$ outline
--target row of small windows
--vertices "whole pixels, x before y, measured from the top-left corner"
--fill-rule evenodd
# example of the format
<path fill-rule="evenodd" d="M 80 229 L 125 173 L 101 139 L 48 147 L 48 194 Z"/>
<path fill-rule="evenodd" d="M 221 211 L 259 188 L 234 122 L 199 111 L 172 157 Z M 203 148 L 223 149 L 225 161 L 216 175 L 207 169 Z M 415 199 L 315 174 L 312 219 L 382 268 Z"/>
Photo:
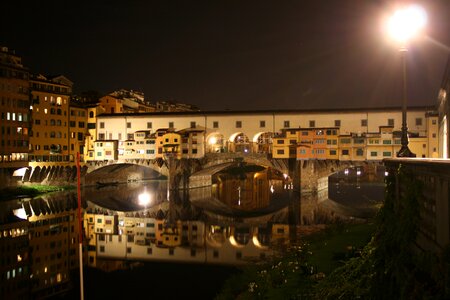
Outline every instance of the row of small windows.
<path fill-rule="evenodd" d="M 415 118 L 415 126 L 422 126 L 422 118 Z M 368 127 L 368 119 L 361 119 L 361 127 Z M 316 120 L 309 120 L 309 127 L 313 128 L 316 127 Z M 242 128 L 243 124 L 242 121 L 235 121 L 235 128 Z M 291 122 L 287 120 L 283 124 L 284 128 L 291 128 Z M 341 120 L 334 120 L 334 127 L 341 127 Z M 260 128 L 266 128 L 266 121 L 261 119 L 260 124 Z M 388 119 L 388 126 L 394 126 L 394 119 Z M 213 121 L 213 128 L 219 128 L 219 121 Z M 147 129 L 153 128 L 152 122 L 147 122 Z M 174 122 L 168 122 L 168 128 L 174 128 Z M 190 125 L 191 128 L 196 128 L 197 125 L 196 122 L 191 122 Z M 132 128 L 131 121 L 126 123 L 127 128 Z M 100 128 L 104 128 L 105 125 L 104 122 L 100 122 Z M 432 120 L 434 126 L 436 124 L 436 120 Z"/>
<path fill-rule="evenodd" d="M 15 99 L 7 97 L 2 97 L 1 100 L 1 105 L 4 106 L 9 106 L 28 109 L 29 107 L 29 101 L 27 100 Z"/>
<path fill-rule="evenodd" d="M 54 86 L 55 85 L 45 84 L 40 84 L 33 82 L 32 85 L 33 90 L 53 91 L 55 92 L 66 93 L 70 92 L 68 91 L 70 90 L 66 87 Z"/>
<path fill-rule="evenodd" d="M 28 121 L 28 114 L 24 113 L 6 112 L 2 112 L 1 115 L 1 120 L 11 121 L 26 122 Z"/>
<path fill-rule="evenodd" d="M 5 68 L 0 68 L 0 77 L 12 78 L 16 78 L 26 80 L 28 80 L 29 76 L 30 75 L 26 72 L 19 71 Z"/>
<path fill-rule="evenodd" d="M 52 108 L 50 108 L 50 113 L 50 114 L 57 115 L 62 115 L 66 116 L 67 114 L 68 113 L 64 110 L 63 112 L 59 107 L 58 109 Z M 40 111 L 39 106 L 32 110 L 37 114 L 41 112 Z M 46 108 L 43 109 L 45 115 L 49 113 L 49 110 Z"/>
<path fill-rule="evenodd" d="M 195 257 L 197 253 L 197 249 L 193 248 L 192 248 L 190 252 L 190 257 Z M 238 250 L 235 254 L 236 259 L 242 259 L 242 252 Z M 175 254 L 175 249 L 173 248 L 168 248 L 168 254 L 172 256 L 173 255 Z M 219 253 L 218 249 L 213 251 L 213 255 L 214 259 L 219 257 Z M 147 254 L 152 256 L 153 252 L 153 248 L 149 247 L 147 249 Z M 104 245 L 100 245 L 99 250 L 99 252 L 104 253 L 105 251 L 105 247 Z M 131 247 L 127 247 L 127 253 L 130 254 L 132 253 L 132 249 Z M 265 257 L 264 253 L 261 253 L 261 258 Z"/>
<path fill-rule="evenodd" d="M 311 154 L 324 154 L 326 153 L 326 149 L 311 149 Z M 360 148 L 357 148 L 355 152 L 356 156 L 364 156 L 364 150 Z M 383 157 L 390 157 L 392 156 L 392 152 L 388 151 L 383 151 L 381 152 Z M 348 149 L 342 149 L 341 151 L 341 155 L 345 156 L 350 155 L 350 150 Z M 333 149 L 329 149 L 329 155 L 333 156 L 337 155 L 337 150 Z M 371 157 L 375 157 L 379 156 L 379 152 L 377 151 L 371 151 L 370 154 Z M 304 149 L 299 149 L 298 153 L 302 155 L 306 155 L 308 150 Z M 285 153 L 284 149 L 278 149 L 277 152 L 278 155 L 284 155 Z M 289 154 L 295 154 L 295 149 L 291 149 Z"/>

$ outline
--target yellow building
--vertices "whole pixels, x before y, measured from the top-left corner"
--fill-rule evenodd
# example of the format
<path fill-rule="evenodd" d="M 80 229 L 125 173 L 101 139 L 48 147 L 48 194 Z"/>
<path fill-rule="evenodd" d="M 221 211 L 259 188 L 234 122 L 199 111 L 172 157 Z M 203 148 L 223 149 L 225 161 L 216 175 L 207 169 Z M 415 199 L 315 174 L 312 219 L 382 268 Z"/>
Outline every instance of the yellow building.
<path fill-rule="evenodd" d="M 94 152 L 95 145 L 94 143 L 96 139 L 97 135 L 97 130 L 96 126 L 97 120 L 97 116 L 105 112 L 104 108 L 98 104 L 86 105 L 87 113 L 87 131 L 85 139 L 84 156 L 84 161 L 93 160 L 95 155 Z"/>
<path fill-rule="evenodd" d="M 69 127 L 69 153 L 70 161 L 76 161 L 76 154 L 80 152 L 80 161 L 84 161 L 84 151 L 86 136 L 88 132 L 87 125 L 88 118 L 87 113 L 87 109 L 79 104 L 73 102 L 70 104 Z"/>
<path fill-rule="evenodd" d="M 23 66 L 21 58 L 11 51 L 6 47 L 0 47 L 0 112 L 1 116 L 0 120 L 1 130 L 0 153 L 0 168 L 27 166 L 29 146 L 29 109 L 30 105 L 29 94 L 29 70 Z"/>
<path fill-rule="evenodd" d="M 163 145 L 163 154 L 173 154 L 175 158 L 180 159 L 181 157 L 181 135 L 177 133 L 173 132 L 168 132 L 162 136 Z"/>
<path fill-rule="evenodd" d="M 273 158 L 296 158 L 297 147 L 298 133 L 298 129 L 283 129 L 281 134 L 273 138 L 273 152 L 272 154 Z"/>
<path fill-rule="evenodd" d="M 111 95 L 107 95 L 102 97 L 99 99 L 100 106 L 104 109 L 105 113 L 112 114 L 119 113 L 123 113 L 123 104 L 121 100 L 121 99 Z"/>
<path fill-rule="evenodd" d="M 70 138 L 68 129 L 69 127 L 69 103 L 72 90 L 72 82 L 63 76 L 49 77 L 48 78 L 42 75 L 32 76 L 30 81 L 31 85 L 32 109 L 32 131 L 30 137 L 30 153 L 29 158 L 30 162 L 51 162 L 58 163 L 71 161 L 69 144 Z"/>

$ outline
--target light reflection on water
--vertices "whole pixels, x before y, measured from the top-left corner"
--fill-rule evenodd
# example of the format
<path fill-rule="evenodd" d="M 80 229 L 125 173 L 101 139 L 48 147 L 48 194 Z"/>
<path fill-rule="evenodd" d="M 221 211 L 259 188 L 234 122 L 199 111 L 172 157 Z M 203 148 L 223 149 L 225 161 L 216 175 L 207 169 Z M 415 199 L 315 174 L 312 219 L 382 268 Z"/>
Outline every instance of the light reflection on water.
<path fill-rule="evenodd" d="M 110 270 L 125 268 L 130 261 L 163 261 L 237 265 L 264 260 L 289 246 L 296 236 L 296 225 L 331 222 L 341 214 L 367 214 L 366 208 L 380 201 L 377 197 L 383 192 L 384 186 L 380 180 L 371 181 L 354 178 L 348 180 L 339 174 L 329 180 L 329 189 L 319 190 L 316 194 L 302 195 L 293 188 L 292 181 L 279 174 L 266 173 L 251 173 L 236 179 L 228 175 L 217 175 L 212 182 L 212 186 L 185 190 L 173 190 L 167 200 L 167 180 L 157 180 L 129 184 L 83 188 L 82 195 L 84 212 L 85 254 L 87 266 Z M 35 257 L 44 257 L 47 244 L 76 245 L 77 237 L 77 197 L 74 191 L 44 195 L 31 200 L 14 201 L 2 203 L 3 211 L 19 209 L 24 214 L 35 214 L 29 225 Z M 69 280 L 69 268 L 77 268 L 72 262 L 77 260 L 76 246 L 74 251 L 65 252 L 55 259 L 55 266 L 72 266 L 68 268 L 52 268 L 47 276 Z M 44 262 L 33 260 L 29 270 L 36 280 L 43 276 Z M 139 205 L 139 196 L 145 193 L 150 197 L 147 205 Z M 40 239 L 46 232 L 56 232 L 45 239 Z"/>

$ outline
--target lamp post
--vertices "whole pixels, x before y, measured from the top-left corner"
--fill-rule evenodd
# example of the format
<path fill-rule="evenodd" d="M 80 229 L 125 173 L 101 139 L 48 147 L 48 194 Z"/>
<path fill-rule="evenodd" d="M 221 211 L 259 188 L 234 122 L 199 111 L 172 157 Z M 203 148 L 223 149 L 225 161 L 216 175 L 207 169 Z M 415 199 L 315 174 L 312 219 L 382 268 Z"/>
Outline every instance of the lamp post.
<path fill-rule="evenodd" d="M 401 148 L 397 153 L 397 157 L 417 157 L 408 147 L 407 106 L 407 79 L 406 64 L 407 42 L 417 35 L 418 32 L 423 29 L 426 23 L 426 13 L 420 6 L 412 5 L 398 10 L 390 17 L 388 24 L 388 29 L 391 36 L 400 43 L 399 51 L 401 56 L 402 68 L 402 113 L 401 144 Z"/>

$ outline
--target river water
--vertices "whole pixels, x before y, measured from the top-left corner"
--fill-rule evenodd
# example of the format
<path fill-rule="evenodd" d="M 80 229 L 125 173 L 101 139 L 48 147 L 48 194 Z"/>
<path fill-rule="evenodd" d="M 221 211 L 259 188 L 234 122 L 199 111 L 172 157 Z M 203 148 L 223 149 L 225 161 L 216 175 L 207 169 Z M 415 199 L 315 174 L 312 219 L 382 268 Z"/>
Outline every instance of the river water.
<path fill-rule="evenodd" d="M 224 266 L 219 270 L 263 261 L 283 251 L 300 238 L 297 228 L 301 225 L 331 223 L 337 219 L 364 218 L 372 216 L 383 199 L 383 170 L 373 178 L 356 175 L 356 169 L 330 176 L 328 188 L 313 194 L 303 194 L 295 190 L 290 178 L 271 170 L 254 170 L 250 172 L 222 172 L 213 177 L 211 185 L 188 190 L 169 190 L 167 180 L 152 180 L 136 183 L 84 187 L 81 194 L 83 210 L 84 263 L 92 275 L 95 269 L 104 272 L 129 270 L 140 265 L 157 264 L 160 272 L 164 272 L 166 266 L 201 266 Z M 33 295 L 51 295 L 58 285 L 63 293 L 71 288 L 73 281 L 78 279 L 73 274 L 77 269 L 77 245 L 78 241 L 77 192 L 70 191 L 43 195 L 32 199 L 20 199 L 1 203 L 1 212 L 28 220 L 29 249 L 28 274 L 32 280 Z"/>

